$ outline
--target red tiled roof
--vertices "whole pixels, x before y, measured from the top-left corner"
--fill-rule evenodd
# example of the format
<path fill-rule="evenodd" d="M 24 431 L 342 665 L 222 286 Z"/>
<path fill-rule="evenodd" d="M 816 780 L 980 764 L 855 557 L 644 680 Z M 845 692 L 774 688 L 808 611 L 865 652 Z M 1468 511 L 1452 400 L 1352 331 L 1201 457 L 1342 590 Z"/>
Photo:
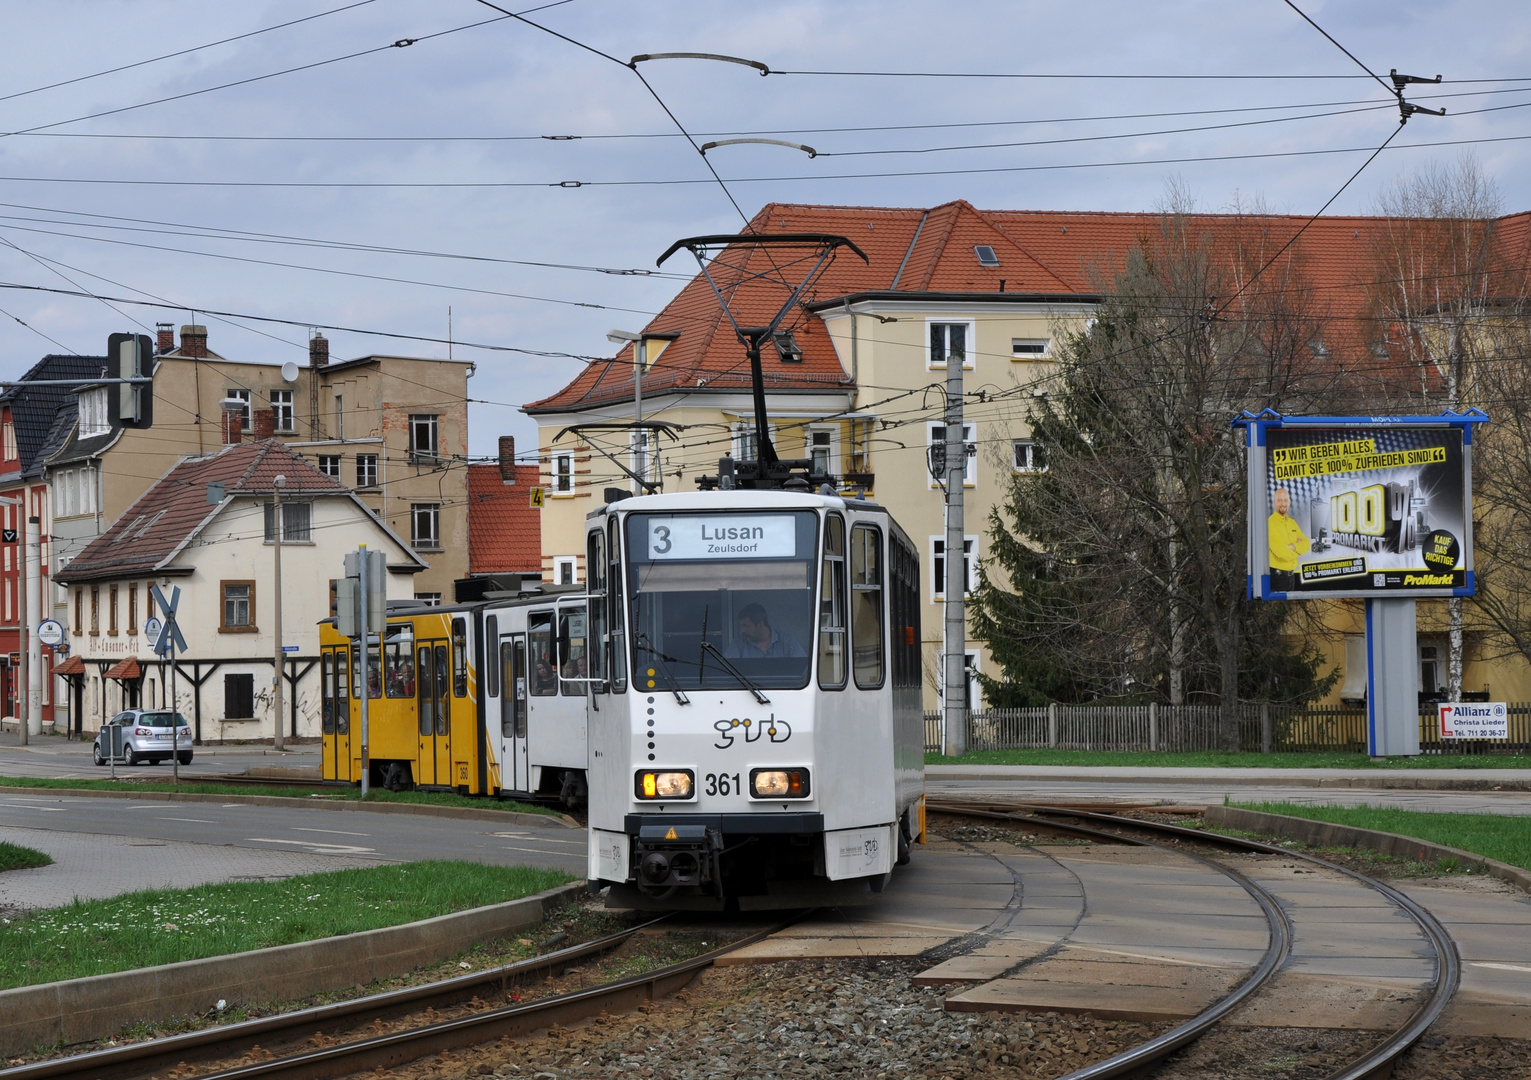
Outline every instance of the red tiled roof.
<path fill-rule="evenodd" d="M 473 574 L 504 572 L 541 573 L 541 541 L 539 511 L 530 507 L 530 489 L 539 483 L 538 465 L 517 465 L 515 485 L 504 485 L 497 463 L 468 466 L 468 524 L 469 528 L 468 573 Z"/>
<path fill-rule="evenodd" d="M 860 293 L 1028 294 L 1092 296 L 1109 287 L 1133 247 L 1159 235 L 1165 217 L 1156 213 L 981 211 L 961 200 L 925 210 L 768 203 L 750 223 L 760 233 L 829 233 L 847 236 L 869 256 L 866 264 L 849 252 L 839 254 L 803 301 L 816 307 Z M 645 333 L 678 335 L 644 376 L 644 393 L 703 387 L 737 390 L 750 385 L 746 357 L 707 282 L 699 274 L 645 327 Z M 1312 289 L 1317 313 L 1330 317 L 1332 338 L 1359 338 L 1375 244 L 1388 223 L 1379 217 L 1339 216 L 1313 220 L 1286 255 Z M 803 353 L 803 364 L 783 364 L 768 347 L 763 358 L 766 391 L 825 389 L 850 385 L 821 322 L 800 309 L 785 319 Z M 1246 275 L 1278 252 L 1309 219 L 1298 215 L 1191 215 L 1190 235 L 1239 235 L 1247 265 L 1235 269 Z M 560 392 L 524 407 L 531 413 L 576 409 L 633 398 L 631 352 L 626 348 L 611 360 L 594 362 Z M 730 299 L 741 325 L 765 325 L 787 295 L 781 286 L 758 280 L 741 286 Z M 1524 267 L 1531 252 L 1531 214 L 1522 213 L 1495 222 L 1495 242 L 1513 265 Z M 766 248 L 737 248 L 725 260 L 738 266 L 733 277 L 770 270 Z M 995 267 L 980 266 L 973 246 L 992 245 L 999 260 Z M 790 267 L 781 275 L 795 284 L 804 268 Z M 721 284 L 730 271 L 714 269 Z"/>
<path fill-rule="evenodd" d="M 60 676 L 70 676 L 83 675 L 87 672 L 84 662 L 79 656 L 73 656 L 52 670 L 52 674 Z"/>
<path fill-rule="evenodd" d="M 118 680 L 138 680 L 142 674 L 140 665 L 137 659 L 133 657 L 128 657 L 116 663 L 104 673 L 104 678 Z"/>
<path fill-rule="evenodd" d="M 284 498 L 318 494 L 343 494 L 346 489 L 275 439 L 232 445 L 213 455 L 183 459 L 150 488 L 101 535 L 84 548 L 54 579 L 62 583 L 106 579 L 148 573 L 162 567 L 206 522 L 217 509 L 207 501 L 207 484 L 222 481 L 227 496 L 271 494 L 275 476 L 285 475 Z"/>

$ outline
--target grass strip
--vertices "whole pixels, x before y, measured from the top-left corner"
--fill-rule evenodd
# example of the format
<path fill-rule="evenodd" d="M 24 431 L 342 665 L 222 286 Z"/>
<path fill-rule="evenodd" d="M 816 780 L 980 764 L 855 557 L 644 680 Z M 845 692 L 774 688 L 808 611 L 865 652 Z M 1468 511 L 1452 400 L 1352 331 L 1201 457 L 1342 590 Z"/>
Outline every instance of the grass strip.
<path fill-rule="evenodd" d="M 428 862 L 350 869 L 265 882 L 233 882 L 170 890 L 146 890 L 106 899 L 82 901 L 0 920 L 0 989 L 205 958 L 398 925 L 524 897 L 574 881 L 565 872 L 525 867 L 499 867 L 459 861 Z"/>
<path fill-rule="evenodd" d="M 1034 766 L 1228 768 L 1304 768 L 1361 770 L 1378 769 L 1531 769 L 1531 754 L 1479 754 L 1425 755 L 1374 760 L 1363 753 L 1320 752 L 1288 752 L 1272 753 L 1209 751 L 1192 752 L 1084 751 L 1041 748 L 973 751 L 961 757 L 949 757 L 936 753 L 926 753 L 926 765 L 1011 765 Z"/>
<path fill-rule="evenodd" d="M 1531 821 L 1522 816 L 1452 813 L 1403 810 L 1365 805 L 1354 807 L 1315 806 L 1278 802 L 1248 803 L 1230 802 L 1229 806 L 1398 834 L 1457 848 L 1519 867 L 1531 870 Z"/>
<path fill-rule="evenodd" d="M 54 860 L 44 852 L 8 842 L 0 841 L 0 871 L 39 867 L 51 864 Z"/>
<path fill-rule="evenodd" d="M 53 778 L 49 777 L 0 777 L 0 786 L 77 791 L 148 791 L 220 795 L 251 795 L 319 799 L 334 801 L 361 801 L 359 788 L 344 786 L 320 787 L 192 782 L 172 783 L 167 781 Z M 366 801 L 380 803 L 407 803 L 560 816 L 558 811 L 542 806 L 513 801 L 462 796 L 451 792 L 395 792 L 380 788 L 371 788 Z"/>

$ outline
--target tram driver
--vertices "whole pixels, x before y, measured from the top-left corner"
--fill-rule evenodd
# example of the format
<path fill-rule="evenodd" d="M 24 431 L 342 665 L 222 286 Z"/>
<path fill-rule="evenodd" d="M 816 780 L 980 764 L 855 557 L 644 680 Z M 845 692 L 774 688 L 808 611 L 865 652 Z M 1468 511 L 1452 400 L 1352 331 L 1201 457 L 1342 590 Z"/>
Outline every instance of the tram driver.
<path fill-rule="evenodd" d="M 803 648 L 793 637 L 773 629 L 763 605 L 751 602 L 739 612 L 737 623 L 738 633 L 725 649 L 723 655 L 730 659 L 806 658 L 807 654 Z"/>

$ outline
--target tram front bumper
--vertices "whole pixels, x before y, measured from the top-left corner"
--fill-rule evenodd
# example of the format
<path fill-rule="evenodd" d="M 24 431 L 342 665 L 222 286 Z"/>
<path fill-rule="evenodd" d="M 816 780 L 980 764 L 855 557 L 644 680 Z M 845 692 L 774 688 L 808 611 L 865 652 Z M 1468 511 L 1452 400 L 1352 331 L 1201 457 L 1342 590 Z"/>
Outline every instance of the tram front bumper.
<path fill-rule="evenodd" d="M 655 824 L 640 826 L 633 848 L 633 856 L 638 886 L 645 891 L 666 890 L 678 887 L 712 887 L 719 878 L 718 858 L 723 849 L 723 836 L 717 829 L 701 824 Z"/>

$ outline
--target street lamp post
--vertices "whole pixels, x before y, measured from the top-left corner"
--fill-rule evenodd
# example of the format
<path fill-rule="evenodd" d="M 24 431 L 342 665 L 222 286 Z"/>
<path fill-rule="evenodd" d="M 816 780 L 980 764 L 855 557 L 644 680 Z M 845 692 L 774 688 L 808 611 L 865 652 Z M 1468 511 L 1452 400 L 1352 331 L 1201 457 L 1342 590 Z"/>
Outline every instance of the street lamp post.
<path fill-rule="evenodd" d="M 607 333 L 607 340 L 615 344 L 631 343 L 633 347 L 635 391 L 635 424 L 639 425 L 634 431 L 641 447 L 640 467 L 637 471 L 646 482 L 649 477 L 649 451 L 647 435 L 641 426 L 643 418 L 642 395 L 642 379 L 646 356 L 646 340 L 641 333 L 613 329 Z"/>
<path fill-rule="evenodd" d="M 281 560 L 283 524 L 281 514 L 280 496 L 286 482 L 285 475 L 277 475 L 273 481 L 273 528 L 274 584 L 273 611 L 275 636 L 274 663 L 275 678 L 274 683 L 274 750 L 284 750 L 283 720 L 284 702 L 284 677 L 285 655 L 283 644 L 282 587 L 282 567 Z"/>

